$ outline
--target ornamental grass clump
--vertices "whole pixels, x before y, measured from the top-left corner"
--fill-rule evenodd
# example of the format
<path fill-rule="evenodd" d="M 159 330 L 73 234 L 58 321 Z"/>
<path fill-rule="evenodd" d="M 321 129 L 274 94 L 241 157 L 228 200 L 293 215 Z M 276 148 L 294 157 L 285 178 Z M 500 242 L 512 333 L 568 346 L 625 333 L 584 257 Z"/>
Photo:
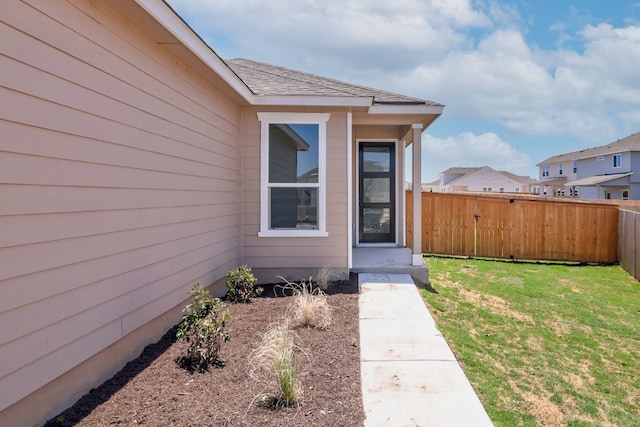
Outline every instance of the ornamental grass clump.
<path fill-rule="evenodd" d="M 224 306 L 220 298 L 213 298 L 208 291 L 202 288 L 200 284 L 196 284 L 189 292 L 193 298 L 192 302 L 186 306 L 183 312 L 182 320 L 177 329 L 176 338 L 181 341 L 189 342 L 188 355 L 182 359 L 182 363 L 188 367 L 206 370 L 210 364 L 220 364 L 218 356 L 222 342 L 229 341 L 229 336 L 225 327 L 230 318 L 229 312 L 223 310 Z"/>
<path fill-rule="evenodd" d="M 274 324 L 265 332 L 259 345 L 249 356 L 249 374 L 252 379 L 265 384 L 267 391 L 261 395 L 272 395 L 275 406 L 296 406 L 300 400 L 302 395 L 302 388 L 299 383 L 299 374 L 302 360 L 307 354 L 296 342 L 296 335 L 289 327 L 287 320 Z"/>
<path fill-rule="evenodd" d="M 331 323 L 331 307 L 328 302 L 327 294 L 318 286 L 314 286 L 312 280 L 295 283 L 288 282 L 285 278 L 286 283 L 285 288 L 291 291 L 293 295 L 293 299 L 287 310 L 287 317 L 290 319 L 292 326 L 300 326 L 313 327 L 321 329 L 327 329 Z"/>

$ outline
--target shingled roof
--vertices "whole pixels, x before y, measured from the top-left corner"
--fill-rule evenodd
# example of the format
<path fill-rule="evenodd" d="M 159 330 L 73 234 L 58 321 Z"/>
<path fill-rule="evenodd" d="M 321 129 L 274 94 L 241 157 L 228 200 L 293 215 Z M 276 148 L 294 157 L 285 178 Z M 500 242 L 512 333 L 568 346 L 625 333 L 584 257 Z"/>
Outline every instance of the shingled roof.
<path fill-rule="evenodd" d="M 368 97 L 372 98 L 372 105 L 420 105 L 439 106 L 443 105 L 434 102 L 406 96 L 353 84 L 308 73 L 246 59 L 234 59 L 224 61 L 248 87 L 255 94 L 259 96 L 307 96 Z"/>
<path fill-rule="evenodd" d="M 549 157 L 536 165 L 538 166 L 566 161 L 571 161 L 612 154 L 633 151 L 640 151 L 640 132 L 638 132 L 615 142 L 596 147 Z"/>

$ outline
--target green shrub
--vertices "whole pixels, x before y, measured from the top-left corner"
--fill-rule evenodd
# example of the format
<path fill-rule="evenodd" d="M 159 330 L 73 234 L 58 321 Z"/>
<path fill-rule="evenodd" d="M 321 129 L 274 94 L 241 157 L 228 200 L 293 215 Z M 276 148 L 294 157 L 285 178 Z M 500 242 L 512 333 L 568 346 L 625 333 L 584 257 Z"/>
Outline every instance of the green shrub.
<path fill-rule="evenodd" d="M 295 343 L 296 334 L 288 328 L 288 322 L 284 321 L 270 326 L 263 336 L 260 344 L 250 355 L 250 367 L 249 374 L 252 379 L 265 383 L 267 388 L 271 389 L 276 405 L 291 406 L 295 405 L 299 402 L 302 392 L 298 379 L 302 359 L 306 354 L 303 349 Z"/>
<path fill-rule="evenodd" d="M 228 301 L 236 303 L 250 303 L 251 298 L 261 294 L 263 288 L 256 287 L 257 279 L 253 274 L 250 267 L 246 265 L 243 265 L 228 271 L 226 277 L 226 286 L 228 291 L 226 297 Z"/>
<path fill-rule="evenodd" d="M 220 298 L 213 298 L 208 291 L 203 289 L 200 284 L 196 284 L 190 292 L 194 300 L 184 308 L 182 320 L 177 329 L 176 339 L 190 343 L 186 363 L 191 366 L 196 366 L 204 370 L 210 364 L 219 362 L 218 355 L 222 341 L 230 340 L 225 328 L 230 316 L 228 311 L 223 311 L 224 306 Z"/>

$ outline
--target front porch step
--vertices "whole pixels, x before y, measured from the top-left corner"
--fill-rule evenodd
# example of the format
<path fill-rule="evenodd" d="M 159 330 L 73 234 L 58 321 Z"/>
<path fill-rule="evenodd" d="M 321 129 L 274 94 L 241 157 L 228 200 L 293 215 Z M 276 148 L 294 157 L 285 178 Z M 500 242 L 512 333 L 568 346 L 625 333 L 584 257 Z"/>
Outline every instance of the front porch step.
<path fill-rule="evenodd" d="M 409 274 L 416 281 L 420 284 L 424 285 L 429 283 L 429 275 L 427 265 L 415 266 L 412 265 L 412 253 L 409 248 L 389 247 L 357 247 L 353 249 L 353 265 L 350 271 L 356 273 L 376 273 L 399 274 Z"/>

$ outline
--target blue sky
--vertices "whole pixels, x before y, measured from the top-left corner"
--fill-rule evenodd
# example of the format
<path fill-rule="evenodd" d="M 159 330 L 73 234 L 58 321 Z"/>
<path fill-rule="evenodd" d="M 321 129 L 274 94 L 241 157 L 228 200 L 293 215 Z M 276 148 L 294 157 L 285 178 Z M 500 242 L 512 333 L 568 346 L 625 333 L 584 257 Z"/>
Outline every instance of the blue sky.
<path fill-rule="evenodd" d="M 439 102 L 446 105 L 445 112 L 423 135 L 423 183 L 435 180 L 440 172 L 452 166 L 489 166 L 521 175 L 538 176 L 536 164 L 553 155 L 605 144 L 640 131 L 640 0 L 510 0 L 202 0 L 168 0 L 170 4 L 222 58 L 248 58 L 342 80 Z"/>

